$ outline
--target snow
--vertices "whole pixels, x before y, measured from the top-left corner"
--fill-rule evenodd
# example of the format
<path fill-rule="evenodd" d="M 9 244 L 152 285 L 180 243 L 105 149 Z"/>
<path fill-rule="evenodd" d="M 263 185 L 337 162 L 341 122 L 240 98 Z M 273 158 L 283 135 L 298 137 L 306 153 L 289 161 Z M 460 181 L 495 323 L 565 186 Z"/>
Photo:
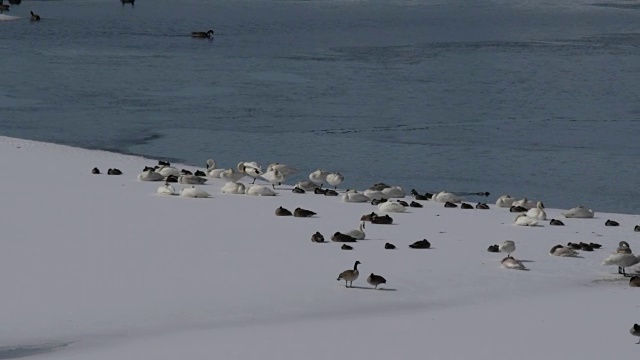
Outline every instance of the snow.
<path fill-rule="evenodd" d="M 550 226 L 547 220 L 534 227 L 515 226 L 509 209 L 492 206 L 490 210 L 444 208 L 442 203 L 422 201 L 423 207 L 392 214 L 394 225 L 366 224 L 366 239 L 353 244 L 355 250 L 343 251 L 338 243 L 313 243 L 310 236 L 318 230 L 328 239 L 335 232 L 358 228 L 360 216 L 378 210 L 372 204 L 343 202 L 340 197 L 291 193 L 292 183 L 276 187 L 278 196 L 254 196 L 220 193 L 225 181 L 215 178 L 197 187 L 213 195 L 202 200 L 156 194 L 161 182 L 139 182 L 136 175 L 156 161 L 133 156 L 0 137 L 0 161 L 4 176 L 0 194 L 0 285 L 0 358 L 9 358 L 9 349 L 28 352 L 30 347 L 50 347 L 67 344 L 51 352 L 34 351 L 41 359 L 185 359 L 206 358 L 237 359 L 425 359 L 512 359 L 569 358 L 592 359 L 636 355 L 638 348 L 628 329 L 640 320 L 637 288 L 631 288 L 615 267 L 600 266 L 623 239 L 636 250 L 640 233 L 632 232 L 639 216 L 597 213 L 593 219 L 566 219 L 559 214 L 566 209 L 545 209 L 548 219 L 562 219 L 566 226 Z M 506 254 L 486 252 L 487 246 L 514 239 L 517 247 L 512 256 L 523 261 L 529 271 L 503 269 L 499 262 Z M 579 242 L 598 242 L 604 247 L 572 259 L 548 255 L 552 245 Z M 335 279 L 341 271 L 352 268 L 357 259 L 363 264 L 351 290 Z M 309 209 L 319 214 L 311 218 L 275 217 L 276 207 Z M 372 272 L 388 279 L 382 290 L 374 290 L 365 281 Z M 108 168 L 120 168 L 123 176 L 91 175 L 93 166 L 105 173 Z M 410 249 L 407 245 L 425 238 L 431 242 L 432 249 Z M 604 227 L 607 218 L 621 222 L 619 227 Z M 385 241 L 397 245 L 397 250 L 384 250 Z M 177 191 L 192 185 L 173 184 Z M 218 159 L 230 164 L 242 159 Z M 348 172 L 342 185 L 348 188 Z M 197 168 L 172 164 L 193 171 Z M 372 185 L 385 179 L 371 179 Z"/>

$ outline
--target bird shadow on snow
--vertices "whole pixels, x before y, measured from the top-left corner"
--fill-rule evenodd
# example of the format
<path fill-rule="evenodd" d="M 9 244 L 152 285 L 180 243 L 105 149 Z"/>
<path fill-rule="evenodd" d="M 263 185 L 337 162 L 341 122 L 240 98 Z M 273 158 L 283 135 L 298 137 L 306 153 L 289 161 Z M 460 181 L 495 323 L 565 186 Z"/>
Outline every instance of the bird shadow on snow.
<path fill-rule="evenodd" d="M 397 289 L 393 288 L 378 288 L 378 289 L 371 287 L 353 286 L 347 288 L 345 285 L 338 285 L 341 287 L 348 289 L 370 290 L 383 291 L 397 291 Z"/>

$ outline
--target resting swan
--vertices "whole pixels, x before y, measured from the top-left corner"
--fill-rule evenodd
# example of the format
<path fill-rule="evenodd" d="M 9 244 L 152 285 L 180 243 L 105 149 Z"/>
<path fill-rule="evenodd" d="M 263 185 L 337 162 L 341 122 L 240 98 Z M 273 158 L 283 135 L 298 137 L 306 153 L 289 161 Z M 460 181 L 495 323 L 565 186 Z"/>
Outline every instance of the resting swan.
<path fill-rule="evenodd" d="M 152 169 L 148 169 L 138 175 L 137 177 L 139 181 L 160 181 L 164 180 L 164 176 L 159 173 L 156 172 Z"/>
<path fill-rule="evenodd" d="M 174 167 L 168 166 L 160 166 L 155 170 L 158 174 L 159 172 L 163 177 L 167 177 L 171 175 L 175 176 L 179 176 L 181 175 L 180 170 Z"/>
<path fill-rule="evenodd" d="M 334 186 L 334 189 L 337 189 L 337 186 L 341 184 L 344 180 L 344 176 L 339 172 L 333 172 L 335 173 L 331 173 L 326 176 L 326 181 L 332 186 Z"/>
<path fill-rule="evenodd" d="M 563 257 L 574 257 L 578 255 L 578 252 L 568 247 L 564 247 L 561 245 L 557 245 L 553 247 L 552 247 L 550 251 L 550 255 L 558 256 Z"/>
<path fill-rule="evenodd" d="M 397 202 L 383 202 L 385 203 L 380 203 L 378 206 L 378 210 L 382 212 L 403 212 L 407 209 L 403 205 Z"/>
<path fill-rule="evenodd" d="M 364 227 L 365 229 L 365 222 L 361 220 L 359 227 L 359 229 L 352 230 L 343 234 L 349 235 L 357 240 L 364 240 L 365 238 Z"/>
<path fill-rule="evenodd" d="M 536 226 L 538 223 L 538 221 L 534 219 L 528 217 L 523 213 L 519 213 L 514 219 L 514 221 L 515 225 L 524 226 Z"/>
<path fill-rule="evenodd" d="M 433 201 L 444 203 L 448 202 L 455 203 L 459 203 L 461 202 L 465 199 L 452 193 L 441 191 L 442 192 L 434 193 L 431 199 Z"/>
<path fill-rule="evenodd" d="M 399 186 L 390 186 L 392 187 L 385 188 L 380 191 L 387 196 L 389 198 L 404 198 L 406 195 L 403 189 Z"/>
<path fill-rule="evenodd" d="M 501 207 L 510 207 L 512 206 L 515 199 L 509 195 L 503 195 L 498 198 L 496 202 L 496 206 Z"/>
<path fill-rule="evenodd" d="M 184 197 L 195 198 L 208 198 L 212 196 L 208 193 L 200 189 L 196 188 L 193 186 L 189 188 L 183 188 L 180 192 L 180 196 Z"/>
<path fill-rule="evenodd" d="M 174 195 L 175 193 L 175 189 L 168 183 L 164 183 L 166 184 L 161 186 L 157 189 L 157 193 L 161 195 Z"/>
<path fill-rule="evenodd" d="M 253 185 L 245 189 L 245 195 L 262 196 L 275 196 L 276 192 L 266 186 L 262 185 Z"/>
<path fill-rule="evenodd" d="M 223 193 L 230 194 L 245 194 L 246 188 L 244 184 L 239 182 L 227 182 L 221 189 L 222 194 Z"/>
<path fill-rule="evenodd" d="M 544 209 L 544 206 L 542 202 L 538 201 L 536 205 L 536 208 L 533 208 L 527 211 L 526 216 L 537 220 L 546 220 L 546 212 L 542 209 Z"/>
<path fill-rule="evenodd" d="M 535 207 L 536 207 L 537 203 L 532 201 L 530 201 L 526 198 L 522 198 L 524 199 L 514 201 L 512 204 L 512 206 L 519 206 L 523 207 L 527 209 L 531 209 Z"/>
<path fill-rule="evenodd" d="M 370 199 L 368 200 L 374 200 L 389 199 L 389 196 L 378 190 L 367 189 L 362 193 Z"/>
<path fill-rule="evenodd" d="M 342 201 L 345 202 L 368 202 L 371 200 L 367 196 L 354 190 L 348 190 L 342 197 Z"/>
<path fill-rule="evenodd" d="M 594 211 L 590 209 L 588 209 L 582 206 L 577 206 L 561 214 L 565 217 L 568 218 L 593 218 L 594 216 Z"/>
<path fill-rule="evenodd" d="M 227 169 L 224 169 L 216 168 L 216 162 L 212 159 L 208 159 L 206 162 L 207 166 L 206 171 L 205 171 L 207 175 L 208 176 L 212 178 L 220 178 L 220 174 Z"/>
<path fill-rule="evenodd" d="M 304 180 L 305 181 L 300 181 L 294 186 L 301 189 L 305 191 L 313 191 L 317 188 L 319 188 L 319 186 L 314 183 L 310 181 Z"/>
<path fill-rule="evenodd" d="M 318 169 L 310 174 L 309 175 L 309 180 L 316 184 L 320 184 L 319 185 L 321 188 L 325 181 L 326 183 L 326 177 L 330 173 L 326 171 L 321 169 Z"/>

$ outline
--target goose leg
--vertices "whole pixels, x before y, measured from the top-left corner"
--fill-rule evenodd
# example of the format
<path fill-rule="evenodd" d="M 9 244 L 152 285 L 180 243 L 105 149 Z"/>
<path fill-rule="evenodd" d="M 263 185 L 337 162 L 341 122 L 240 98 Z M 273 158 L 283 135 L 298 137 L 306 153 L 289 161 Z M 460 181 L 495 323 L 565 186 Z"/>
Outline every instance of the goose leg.
<path fill-rule="evenodd" d="M 255 184 L 256 178 L 254 177 L 252 184 Z"/>
<path fill-rule="evenodd" d="M 273 189 L 275 190 L 275 184 L 272 184 Z"/>

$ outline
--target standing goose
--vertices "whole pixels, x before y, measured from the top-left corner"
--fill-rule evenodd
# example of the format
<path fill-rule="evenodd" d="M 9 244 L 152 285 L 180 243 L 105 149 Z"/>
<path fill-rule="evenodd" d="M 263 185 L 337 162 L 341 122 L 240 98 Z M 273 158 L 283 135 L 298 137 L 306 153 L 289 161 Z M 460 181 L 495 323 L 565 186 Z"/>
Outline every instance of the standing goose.
<path fill-rule="evenodd" d="M 630 334 L 637 337 L 640 337 L 640 325 L 636 324 L 634 324 L 632 328 L 630 330 Z M 639 342 L 635 344 L 640 344 L 640 339 Z"/>
<path fill-rule="evenodd" d="M 364 240 L 365 238 L 364 227 L 365 229 L 365 221 L 361 221 L 359 227 L 359 229 L 352 230 L 348 232 L 344 233 L 356 239 L 357 240 Z"/>
<path fill-rule="evenodd" d="M 375 275 L 374 273 L 371 273 L 369 277 L 368 276 L 367 281 L 370 285 L 375 286 L 375 290 L 380 284 L 386 284 L 386 279 L 383 277 L 379 275 Z"/>
<path fill-rule="evenodd" d="M 510 240 L 508 240 L 499 246 L 499 251 L 501 252 L 505 252 L 508 254 L 508 258 L 512 252 L 513 253 L 516 249 L 515 242 Z"/>
<path fill-rule="evenodd" d="M 594 211 L 590 209 L 588 209 L 582 206 L 577 206 L 561 214 L 565 217 L 568 218 L 593 218 L 594 216 Z"/>
<path fill-rule="evenodd" d="M 536 226 L 538 223 L 538 221 L 534 219 L 527 217 L 525 213 L 519 213 L 514 219 L 514 223 L 515 225 L 524 226 Z"/>
<path fill-rule="evenodd" d="M 574 257 L 578 255 L 578 252 L 569 247 L 564 247 L 561 245 L 557 245 L 553 247 L 552 247 L 550 251 L 550 255 L 558 256 L 563 257 Z"/>
<path fill-rule="evenodd" d="M 213 37 L 214 33 L 214 31 L 213 30 L 209 30 L 206 32 L 191 32 L 191 36 L 194 38 L 206 38 L 210 39 Z"/>
<path fill-rule="evenodd" d="M 343 280 L 345 281 L 345 286 L 348 287 L 352 287 L 352 282 L 356 280 L 359 276 L 359 272 L 357 268 L 359 264 L 362 264 L 358 261 L 357 260 L 354 264 L 354 268 L 351 270 L 346 270 L 339 274 L 339 275 L 337 279 L 338 281 Z"/>
<path fill-rule="evenodd" d="M 537 220 L 546 220 L 546 213 L 544 210 L 544 206 L 542 202 L 538 201 L 536 205 L 536 208 L 533 208 L 527 211 L 526 216 Z"/>
<path fill-rule="evenodd" d="M 326 178 L 327 183 L 328 183 L 332 186 L 334 186 L 334 189 L 337 189 L 337 186 L 341 184 L 344 180 L 344 176 L 339 172 L 335 172 L 327 175 Z"/>

